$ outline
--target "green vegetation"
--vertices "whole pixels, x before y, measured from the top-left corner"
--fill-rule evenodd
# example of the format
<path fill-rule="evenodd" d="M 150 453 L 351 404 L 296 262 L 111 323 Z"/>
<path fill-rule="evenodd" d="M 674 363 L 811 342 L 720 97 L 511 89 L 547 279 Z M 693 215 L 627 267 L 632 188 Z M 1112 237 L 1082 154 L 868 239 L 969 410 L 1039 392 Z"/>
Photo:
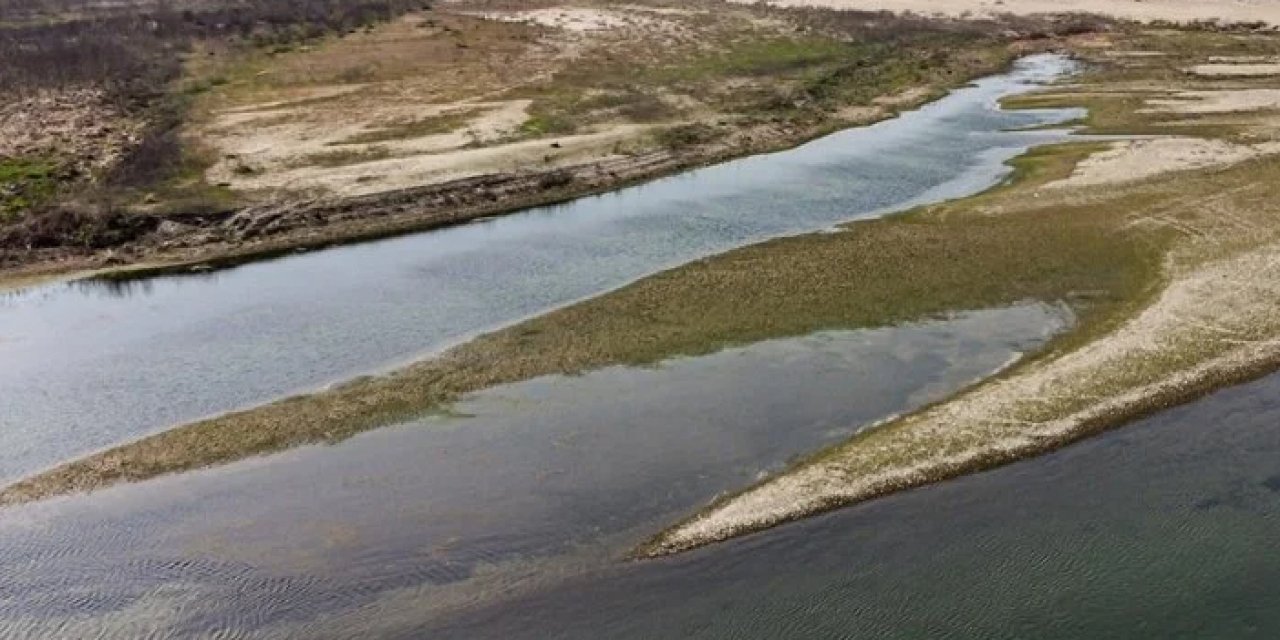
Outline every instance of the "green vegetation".
<path fill-rule="evenodd" d="M 632 43 L 625 52 L 604 45 L 583 55 L 593 63 L 560 68 L 548 81 L 510 91 L 509 97 L 532 99 L 531 118 L 521 132 L 528 136 L 568 133 L 586 126 L 620 119 L 640 123 L 667 123 L 731 115 L 737 124 L 777 123 L 799 127 L 813 127 L 832 122 L 834 114 L 844 107 L 871 105 L 875 99 L 911 88 L 922 89 L 921 97 L 966 79 L 995 71 L 1011 61 L 1007 31 L 995 23 L 957 23 L 857 12 L 835 12 L 813 9 L 779 10 L 757 7 L 737 13 L 719 12 L 714 25 L 696 24 L 702 38 L 696 43 L 662 41 Z M 797 25 L 794 33 L 780 35 L 778 30 L 759 26 L 751 16 Z"/>
<path fill-rule="evenodd" d="M 57 191 L 59 183 L 56 163 L 42 159 L 0 159 L 0 224 L 17 220 L 24 212 L 51 199 Z"/>

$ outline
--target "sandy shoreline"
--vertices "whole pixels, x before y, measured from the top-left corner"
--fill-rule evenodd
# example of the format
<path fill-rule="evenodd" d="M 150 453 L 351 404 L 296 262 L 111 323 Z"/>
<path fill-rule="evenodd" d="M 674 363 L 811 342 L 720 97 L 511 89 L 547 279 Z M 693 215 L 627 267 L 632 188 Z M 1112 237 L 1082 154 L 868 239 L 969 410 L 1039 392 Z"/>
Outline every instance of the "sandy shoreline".
<path fill-rule="evenodd" d="M 1065 356 L 1032 364 L 1009 376 L 980 386 L 954 400 L 877 428 L 898 430 L 896 446 L 928 450 L 905 466 L 870 462 L 867 451 L 855 441 L 795 471 L 784 474 L 724 500 L 663 534 L 640 550 L 642 555 L 659 556 L 684 551 L 894 492 L 993 467 L 1054 450 L 1089 435 L 1121 425 L 1146 414 L 1193 400 L 1217 389 L 1264 376 L 1280 365 L 1280 338 L 1261 339 L 1250 336 L 1249 328 L 1264 325 L 1280 294 L 1273 278 L 1280 276 L 1280 246 L 1272 246 L 1174 280 L 1157 301 L 1121 329 Z M 1115 384 L 1113 372 L 1134 369 L 1163 350 L 1206 342 L 1225 348 L 1220 355 L 1110 397 L 1103 390 Z M 1086 406 L 1063 417 L 1039 418 L 1041 407 L 1076 402 L 1084 398 Z M 1236 310 L 1227 323 L 1215 318 L 1205 305 Z"/>

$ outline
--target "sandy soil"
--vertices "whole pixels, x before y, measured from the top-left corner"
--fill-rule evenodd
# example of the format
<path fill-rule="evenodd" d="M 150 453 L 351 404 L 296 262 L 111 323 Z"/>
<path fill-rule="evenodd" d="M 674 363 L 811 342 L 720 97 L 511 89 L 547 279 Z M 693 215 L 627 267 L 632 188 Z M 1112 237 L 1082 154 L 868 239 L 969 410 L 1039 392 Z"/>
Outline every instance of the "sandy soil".
<path fill-rule="evenodd" d="M 206 98 L 205 115 L 190 132 L 216 159 L 205 175 L 209 182 L 266 201 L 282 190 L 297 195 L 353 196 L 439 183 L 493 172 L 540 171 L 593 161 L 608 161 L 644 145 L 650 125 L 638 125 L 619 117 L 576 126 L 572 134 L 530 134 L 526 127 L 540 115 L 519 92 L 549 81 L 557 73 L 572 72 L 583 52 L 597 46 L 654 46 L 658 39 L 682 35 L 689 10 L 621 6 L 612 8 L 558 7 L 502 11 L 411 14 L 393 24 L 312 50 L 270 59 L 259 72 Z M 688 121 L 687 114 L 670 119 L 668 125 Z M 667 103 L 680 104 L 676 97 L 668 96 Z"/>
<path fill-rule="evenodd" d="M 425 151 L 418 149 L 402 157 L 368 161 L 334 167 L 308 166 L 281 169 L 235 178 L 233 183 L 237 188 L 247 190 L 283 189 L 294 191 L 307 191 L 321 188 L 325 193 L 340 196 L 356 196 L 445 182 L 462 178 L 495 173 L 516 172 L 533 168 L 545 170 L 617 158 L 616 148 L 648 128 L 644 125 L 617 125 L 594 132 L 557 138 L 552 148 L 546 140 L 533 140 L 472 149 L 446 147 Z M 400 150 L 410 145 L 405 144 L 394 147 Z M 451 138 L 454 134 L 447 134 L 441 138 Z M 433 144 L 429 139 L 422 144 Z"/>
<path fill-rule="evenodd" d="M 508 22 L 529 23 L 577 32 L 584 32 L 617 29 L 635 25 L 644 20 L 630 12 L 624 12 L 575 7 L 560 7 L 511 12 L 489 12 L 474 14 L 487 19 Z"/>
<path fill-rule="evenodd" d="M 772 0 L 773 4 L 784 6 L 814 6 L 843 9 L 884 10 L 932 15 L 937 14 L 955 16 L 1011 13 L 1023 15 L 1070 12 L 1093 13 L 1140 21 L 1167 20 L 1182 22 L 1205 20 L 1218 20 L 1230 22 L 1247 22 L 1260 21 L 1280 25 L 1280 0 L 1073 0 L 1064 2 L 1056 0 Z M 738 2 L 749 3 L 756 0 L 733 0 Z"/>
<path fill-rule="evenodd" d="M 1202 90 L 1177 92 L 1172 98 L 1152 99 L 1147 101 L 1150 111 L 1159 111 L 1182 114 L 1217 114 L 1275 109 L 1280 109 L 1280 89 L 1242 89 L 1240 90 Z"/>
<path fill-rule="evenodd" d="M 1056 189 L 1127 183 L 1149 178 L 1172 172 L 1226 166 L 1265 155 L 1280 153 L 1280 143 L 1265 143 L 1257 145 L 1234 144 L 1226 141 L 1198 138 L 1158 138 L 1114 143 L 1109 150 L 1095 154 L 1079 164 L 1069 178 L 1045 186 Z"/>
<path fill-rule="evenodd" d="M 1192 67 L 1187 70 L 1190 74 L 1206 77 L 1263 77 L 1280 75 L 1280 63 L 1212 63 Z"/>
<path fill-rule="evenodd" d="M 341 123 L 314 108 L 259 105 L 255 109 L 242 107 L 221 112 L 205 131 L 203 139 L 217 147 L 222 157 L 208 172 L 209 179 L 242 190 L 276 189 L 307 190 L 320 189 L 333 194 L 354 195 L 475 175 L 483 172 L 512 170 L 516 161 L 534 166 L 563 164 L 581 159 L 586 151 L 599 151 L 602 141 L 612 142 L 636 131 L 628 126 L 564 139 L 560 143 L 564 149 L 553 153 L 546 142 L 535 144 L 524 143 L 483 147 L 516 135 L 521 125 L 528 120 L 528 99 L 497 102 L 459 102 L 439 104 L 387 104 Z M 347 141 L 406 123 L 455 114 L 472 115 L 464 123 L 450 131 L 356 144 Z M 342 153 L 352 153 L 352 161 L 329 166 L 314 159 Z M 529 153 L 534 148 L 545 152 L 540 155 Z M 500 162 L 505 154 L 513 162 Z M 366 159 L 358 154 L 374 154 Z"/>

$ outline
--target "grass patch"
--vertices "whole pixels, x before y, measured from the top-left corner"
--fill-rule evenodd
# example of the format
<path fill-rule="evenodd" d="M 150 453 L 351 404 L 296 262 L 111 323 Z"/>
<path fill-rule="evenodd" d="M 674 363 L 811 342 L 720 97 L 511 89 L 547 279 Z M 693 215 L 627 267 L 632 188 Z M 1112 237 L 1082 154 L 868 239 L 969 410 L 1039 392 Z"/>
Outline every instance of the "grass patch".
<path fill-rule="evenodd" d="M 299 160 L 294 166 L 298 167 L 317 166 L 327 168 L 331 168 L 371 162 L 392 157 L 392 152 L 385 146 L 373 146 L 360 149 L 338 150 L 307 155 Z"/>
<path fill-rule="evenodd" d="M 0 158 L 0 224 L 15 221 L 32 208 L 48 201 L 56 194 L 59 184 L 56 164 L 50 160 L 25 158 L 6 159 Z"/>

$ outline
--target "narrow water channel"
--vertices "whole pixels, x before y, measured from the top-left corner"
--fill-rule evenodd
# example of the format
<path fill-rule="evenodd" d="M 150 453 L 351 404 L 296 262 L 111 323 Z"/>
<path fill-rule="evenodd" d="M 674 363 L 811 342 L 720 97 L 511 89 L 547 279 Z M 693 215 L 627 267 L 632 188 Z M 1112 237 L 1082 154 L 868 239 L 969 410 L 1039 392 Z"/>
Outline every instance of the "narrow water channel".
<path fill-rule="evenodd" d="M 790 151 L 740 160 L 605 195 L 456 228 L 264 262 L 205 276 L 164 277 L 125 285 L 85 282 L 50 286 L 0 297 L 0 483 L 179 423 L 255 404 L 402 363 L 480 332 L 619 286 L 654 271 L 769 237 L 820 229 L 841 221 L 880 215 L 909 205 L 969 194 L 998 182 L 1009 171 L 1003 162 L 1033 145 L 1063 138 L 1062 132 L 1008 130 L 1063 121 L 1078 114 L 1064 111 L 1001 112 L 995 100 L 1062 76 L 1073 64 L 1058 56 L 1036 56 L 1022 60 L 1013 72 L 980 81 L 922 109 L 875 126 L 838 133 Z"/>

